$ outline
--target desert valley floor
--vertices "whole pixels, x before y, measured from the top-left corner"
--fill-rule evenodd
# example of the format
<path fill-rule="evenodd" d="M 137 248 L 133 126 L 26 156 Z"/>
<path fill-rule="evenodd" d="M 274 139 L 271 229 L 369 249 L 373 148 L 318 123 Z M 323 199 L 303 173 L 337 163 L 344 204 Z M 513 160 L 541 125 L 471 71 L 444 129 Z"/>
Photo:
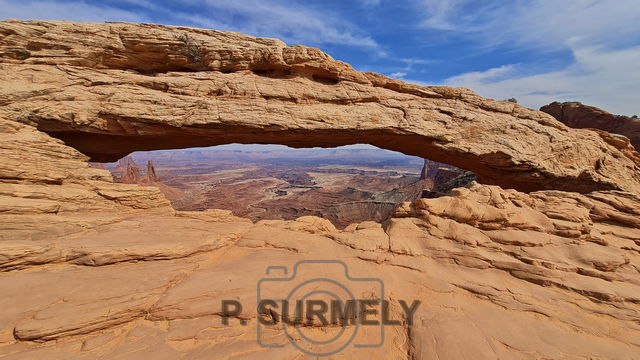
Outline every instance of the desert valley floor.
<path fill-rule="evenodd" d="M 220 209 L 231 210 L 234 215 L 249 218 L 255 221 L 265 219 L 293 220 L 299 217 L 312 215 L 326 218 L 338 227 L 343 228 L 351 223 L 386 220 L 402 202 L 415 200 L 420 197 L 424 186 L 421 176 L 423 168 L 423 159 L 371 147 L 351 147 L 332 149 L 292 149 L 284 146 L 242 145 L 231 145 L 204 149 L 148 152 L 137 152 L 115 163 L 105 164 L 91 164 L 95 167 L 109 169 L 117 181 L 158 186 L 176 210 L 197 211 L 209 209 Z M 452 169 L 451 174 L 458 174 Z"/>

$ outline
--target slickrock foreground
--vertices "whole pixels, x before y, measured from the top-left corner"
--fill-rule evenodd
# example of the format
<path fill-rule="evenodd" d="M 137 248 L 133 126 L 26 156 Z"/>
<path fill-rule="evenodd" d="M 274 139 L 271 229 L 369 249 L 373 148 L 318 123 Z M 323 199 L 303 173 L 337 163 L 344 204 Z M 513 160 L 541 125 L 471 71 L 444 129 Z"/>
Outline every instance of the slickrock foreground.
<path fill-rule="evenodd" d="M 270 143 L 297 146 L 335 146 L 362 142 L 456 166 L 476 173 L 481 182 L 528 192 L 543 189 L 555 189 L 583 192 L 613 189 L 640 192 L 640 157 L 602 134 L 568 128 L 549 115 L 508 102 L 485 99 L 466 89 L 434 86 L 426 87 L 409 84 L 372 73 L 361 73 L 315 49 L 301 46 L 289 47 L 279 40 L 256 38 L 236 33 L 179 27 L 118 23 L 94 24 L 88 23 L 3 21 L 0 28 L 0 116 L 32 125 L 63 140 L 96 161 L 115 161 L 131 151 L 217 145 L 227 143 Z"/>
<path fill-rule="evenodd" d="M 636 359 L 640 357 L 640 186 L 633 156 L 605 142 L 608 134 L 569 129 L 545 114 L 511 104 L 483 99 L 467 90 L 416 86 L 356 72 L 316 50 L 231 33 L 147 25 L 2 22 L 0 120 L 0 357 L 11 359 L 231 359 L 292 359 L 305 358 L 290 342 L 313 351 L 301 336 L 286 337 L 281 329 L 268 329 L 264 336 L 283 348 L 264 349 L 256 342 L 256 285 L 270 265 L 292 266 L 302 259 L 336 259 L 345 262 L 354 277 L 377 277 L 384 281 L 391 317 L 402 325 L 385 327 L 384 346 L 375 349 L 348 347 L 334 357 L 349 359 Z M 88 167 L 86 155 L 116 157 L 136 149 L 219 143 L 238 140 L 306 145 L 335 145 L 356 139 L 458 165 L 513 190 L 479 184 L 454 190 L 448 196 L 405 203 L 385 225 L 366 221 L 339 231 L 326 220 L 307 216 L 294 221 L 262 221 L 255 224 L 222 211 L 176 212 L 156 188 L 114 183 L 108 171 Z M 197 65 L 187 60 L 173 36 L 186 32 L 203 47 Z M 224 327 L 220 314 L 222 299 L 239 299 L 247 310 Z M 410 326 L 399 307 L 399 300 L 422 300 Z M 292 73 L 273 77 L 249 71 L 276 64 Z M 372 298 L 372 290 L 360 282 L 351 288 L 358 298 Z M 340 279 L 340 269 L 326 268 L 313 275 Z M 333 330 L 315 325 L 305 331 L 318 334 Z M 377 334 L 367 327 L 359 333 L 366 341 Z M 342 94 L 345 102 L 325 102 Z M 68 146 L 37 128 L 68 141 Z M 296 94 L 282 98 L 285 89 Z M 540 187 L 553 189 L 523 193 Z M 282 283 L 275 290 L 289 292 Z"/>

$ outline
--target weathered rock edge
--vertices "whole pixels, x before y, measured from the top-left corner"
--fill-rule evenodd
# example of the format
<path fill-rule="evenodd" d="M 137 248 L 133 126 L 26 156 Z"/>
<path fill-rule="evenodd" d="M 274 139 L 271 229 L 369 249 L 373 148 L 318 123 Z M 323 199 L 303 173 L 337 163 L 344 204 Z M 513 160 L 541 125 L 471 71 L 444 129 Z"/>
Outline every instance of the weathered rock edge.
<path fill-rule="evenodd" d="M 256 285 L 269 265 L 284 265 L 290 269 L 302 259 L 340 259 L 348 265 L 349 273 L 359 277 L 374 276 L 384 281 L 394 320 L 403 321 L 397 299 L 423 301 L 412 324 L 386 328 L 384 346 L 374 350 L 349 347 L 339 354 L 346 359 L 559 359 L 638 359 L 640 352 L 640 196 L 622 191 L 601 191 L 584 194 L 547 190 L 528 194 L 479 184 L 453 190 L 448 196 L 405 203 L 385 225 L 369 222 L 353 224 L 340 231 L 324 218 L 304 217 L 291 221 L 268 220 L 252 223 L 221 210 L 201 212 L 175 212 L 156 188 L 114 183 L 108 171 L 88 167 L 85 155 L 31 126 L 0 118 L 0 295 L 0 357 L 8 359 L 92 359 L 187 358 L 300 359 L 300 353 L 289 342 L 305 347 L 305 342 L 285 337 L 282 331 L 273 331 L 272 340 L 284 346 L 279 350 L 261 348 L 256 341 L 256 314 L 246 313 L 247 327 L 233 319 L 231 326 L 221 326 L 221 299 L 240 299 L 248 310 L 256 307 Z M 349 285 L 354 294 L 372 294 L 364 281 Z M 342 279 L 345 270 L 326 268 L 328 279 Z M 374 340 L 375 331 L 362 331 L 365 340 Z M 285 294 L 291 290 L 288 282 L 275 290 Z M 309 331 L 331 330 L 321 327 Z"/>
<path fill-rule="evenodd" d="M 579 102 L 553 102 L 540 108 L 540 110 L 553 116 L 559 121 L 573 128 L 584 128 L 604 130 L 612 134 L 612 138 L 616 141 L 620 143 L 620 147 L 626 147 L 629 142 L 636 150 L 640 148 L 640 119 L 621 115 L 615 115 L 596 107 L 583 104 Z M 622 135 L 624 137 L 615 136 L 614 134 Z"/>
<path fill-rule="evenodd" d="M 112 23 L 107 24 L 8 20 L 0 23 L 0 116 L 35 126 L 98 161 L 114 160 L 132 151 L 214 145 L 228 143 L 275 143 L 301 147 L 365 143 L 454 165 L 475 172 L 481 182 L 524 191 L 551 189 L 585 192 L 600 190 L 621 190 L 640 193 L 640 157 L 603 133 L 568 128 L 547 114 L 508 102 L 485 99 L 467 89 L 409 84 L 372 73 L 362 73 L 316 49 L 302 46 L 288 46 L 279 40 L 259 38 L 231 32 L 144 24 Z"/>

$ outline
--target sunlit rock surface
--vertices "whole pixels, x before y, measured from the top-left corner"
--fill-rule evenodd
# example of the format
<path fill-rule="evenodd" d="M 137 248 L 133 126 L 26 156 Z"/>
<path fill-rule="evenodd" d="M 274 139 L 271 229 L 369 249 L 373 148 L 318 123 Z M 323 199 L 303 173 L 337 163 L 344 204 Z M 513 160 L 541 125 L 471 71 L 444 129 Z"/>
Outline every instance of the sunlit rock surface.
<path fill-rule="evenodd" d="M 32 125 L 63 140 L 96 161 L 114 161 L 132 151 L 216 145 L 235 142 L 284 144 L 296 147 L 325 146 L 366 143 L 452 165 L 474 172 L 481 182 L 524 191 L 555 189 L 582 192 L 617 189 L 638 192 L 640 158 L 614 141 L 606 141 L 596 132 L 568 128 L 546 113 L 526 108 L 510 102 L 485 99 L 466 89 L 436 86 L 418 86 L 371 73 L 360 73 L 316 49 L 302 46 L 287 46 L 279 40 L 257 38 L 237 33 L 179 27 L 120 23 L 94 24 L 90 23 L 2 21 L 0 27 L 0 116 Z"/>

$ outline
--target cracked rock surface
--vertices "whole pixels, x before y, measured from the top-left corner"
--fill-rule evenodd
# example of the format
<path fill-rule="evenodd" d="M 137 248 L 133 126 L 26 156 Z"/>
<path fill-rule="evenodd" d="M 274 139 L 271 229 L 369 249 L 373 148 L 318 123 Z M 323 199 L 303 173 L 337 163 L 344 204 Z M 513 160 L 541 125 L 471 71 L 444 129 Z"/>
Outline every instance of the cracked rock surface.
<path fill-rule="evenodd" d="M 366 143 L 452 165 L 474 172 L 481 182 L 526 192 L 549 189 L 585 192 L 600 190 L 622 190 L 640 192 L 640 155 L 602 133 L 568 128 L 550 115 L 509 102 L 485 99 L 464 88 L 413 85 L 372 73 L 360 73 L 317 49 L 301 46 L 288 46 L 279 40 L 259 38 L 231 32 L 143 24 L 109 23 L 104 24 L 7 20 L 0 22 L 0 116 L 35 126 L 67 143 L 97 161 L 114 161 L 133 151 L 215 145 L 229 143 L 271 143 L 302 147 Z"/>
<path fill-rule="evenodd" d="M 636 149 L 640 149 L 640 119 L 621 115 L 615 115 L 601 109 L 576 102 L 553 102 L 539 109 L 553 116 L 558 120 L 567 125 L 574 128 L 587 128 L 603 130 L 609 132 L 614 141 L 619 142 L 622 147 L 627 142 Z M 616 136 L 612 134 L 622 135 L 623 137 Z"/>
<path fill-rule="evenodd" d="M 636 194 L 618 191 L 601 191 L 585 194 L 557 191 L 519 192 L 481 184 L 455 190 L 448 196 L 405 203 L 388 223 L 362 222 L 340 231 L 325 219 L 305 217 L 292 221 L 250 221 L 232 216 L 228 211 L 175 212 L 154 188 L 113 183 L 107 171 L 89 168 L 84 155 L 30 126 L 2 120 L 2 212 L 0 216 L 0 356 L 7 359 L 62 358 L 95 359 L 134 359 L 142 357 L 206 359 L 257 358 L 296 359 L 302 354 L 288 342 L 307 344 L 299 337 L 288 338 L 278 329 L 265 333 L 269 340 L 285 347 L 267 350 L 256 343 L 256 316 L 250 310 L 224 327 L 221 317 L 221 300 L 240 299 L 246 309 L 256 308 L 256 285 L 270 265 L 291 266 L 304 259 L 338 259 L 346 263 L 352 276 L 381 278 L 385 285 L 385 296 L 390 302 L 390 317 L 404 323 L 385 328 L 385 346 L 375 349 L 348 347 L 340 353 L 342 358 L 425 359 L 488 359 L 591 358 L 630 359 L 640 357 L 640 199 Z M 401 299 L 422 301 L 410 326 L 404 318 L 397 302 Z M 336 269 L 321 269 L 313 275 L 341 278 Z M 358 285 L 350 289 L 365 298 L 371 289 Z M 368 328 L 360 332 L 361 338 L 374 338 L 376 334 Z M 289 291 L 286 284 L 276 290 Z"/>

